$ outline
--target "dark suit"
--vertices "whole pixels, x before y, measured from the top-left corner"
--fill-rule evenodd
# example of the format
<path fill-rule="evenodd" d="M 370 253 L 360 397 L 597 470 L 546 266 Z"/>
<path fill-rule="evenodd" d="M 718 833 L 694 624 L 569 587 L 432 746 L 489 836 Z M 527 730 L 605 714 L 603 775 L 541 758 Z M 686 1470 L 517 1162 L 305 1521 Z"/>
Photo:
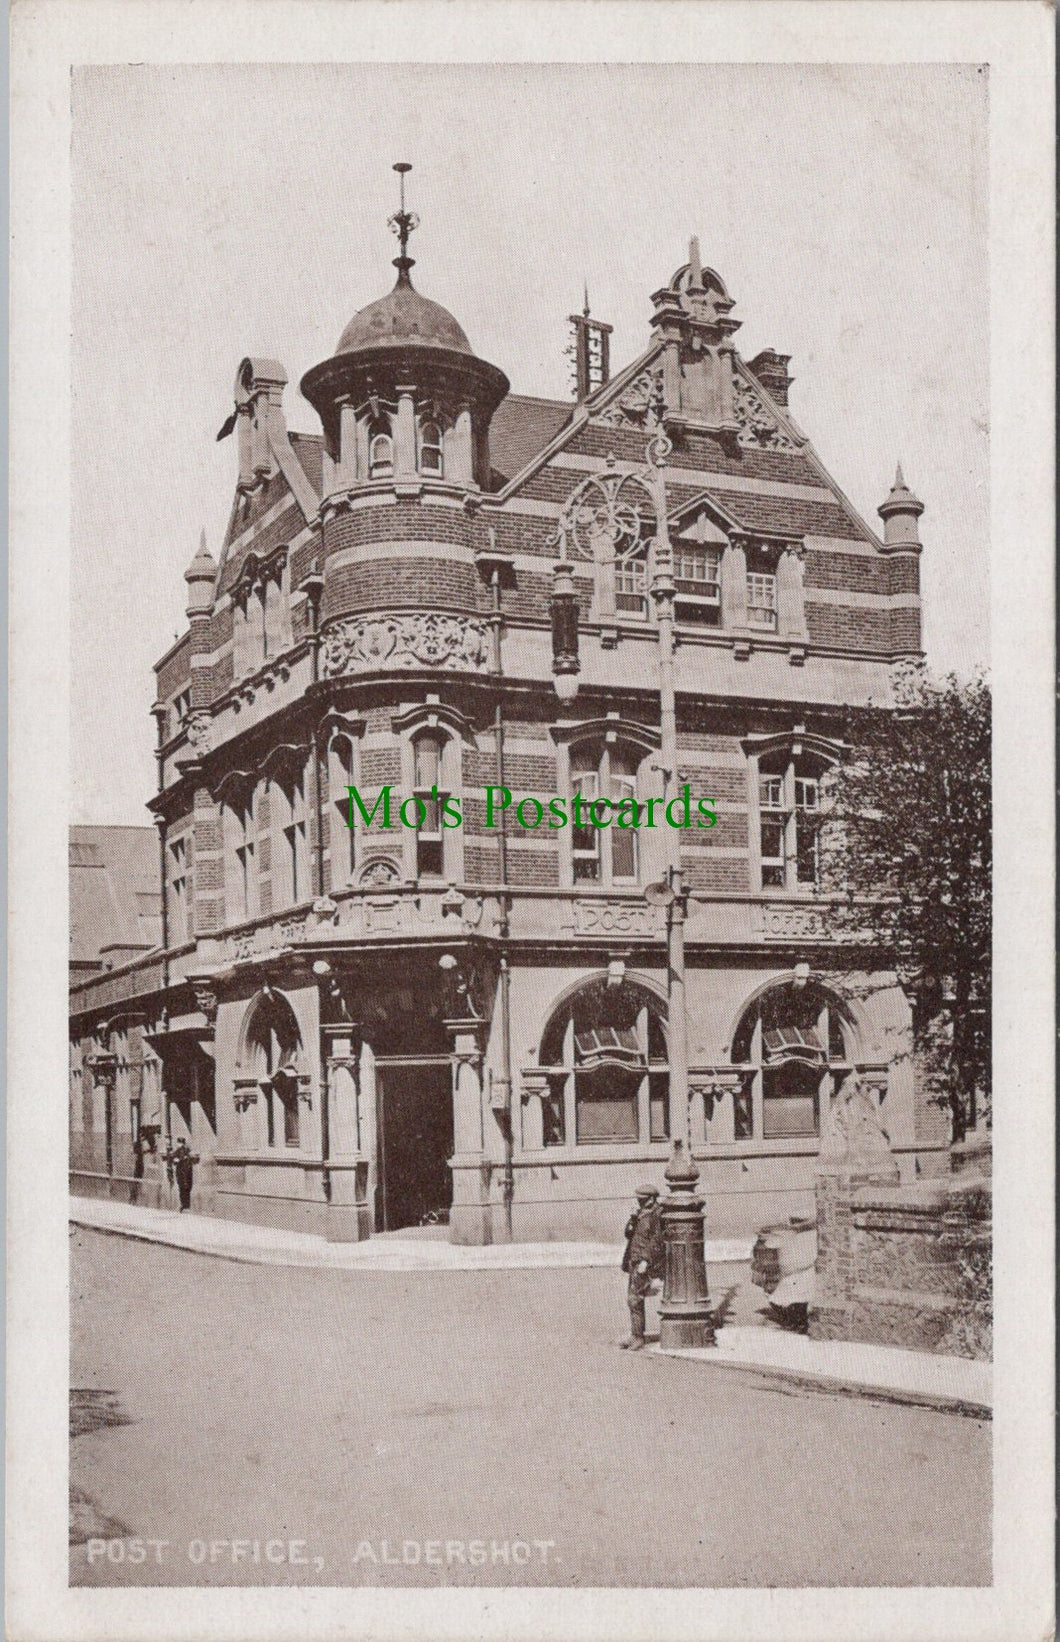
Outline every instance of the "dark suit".
<path fill-rule="evenodd" d="M 185 1151 L 173 1153 L 174 1175 L 178 1190 L 181 1211 L 189 1210 L 193 1179 L 193 1166 L 200 1161 L 198 1155 Z"/>
<path fill-rule="evenodd" d="M 630 1217 L 625 1228 L 626 1246 L 621 1267 L 629 1276 L 627 1303 L 630 1311 L 632 1342 L 643 1341 L 645 1336 L 645 1297 L 649 1293 L 652 1281 L 663 1277 L 665 1272 L 665 1250 L 660 1209 L 656 1203 L 637 1208 Z M 637 1269 L 643 1264 L 645 1270 Z"/>

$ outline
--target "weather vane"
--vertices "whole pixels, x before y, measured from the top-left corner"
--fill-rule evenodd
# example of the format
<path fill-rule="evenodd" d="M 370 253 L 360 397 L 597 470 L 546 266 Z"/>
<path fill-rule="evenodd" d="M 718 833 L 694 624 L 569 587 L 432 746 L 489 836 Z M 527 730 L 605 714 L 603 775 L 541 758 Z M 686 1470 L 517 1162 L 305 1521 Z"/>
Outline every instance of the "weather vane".
<path fill-rule="evenodd" d="M 405 176 L 412 168 L 408 162 L 396 162 L 392 169 L 400 175 L 400 199 L 399 210 L 388 218 L 388 225 L 399 239 L 401 250 L 400 258 L 394 259 L 394 266 L 398 268 L 400 277 L 407 279 L 408 271 L 414 264 L 414 259 L 409 258 L 407 253 L 409 236 L 419 225 L 420 219 L 415 212 L 405 211 Z"/>

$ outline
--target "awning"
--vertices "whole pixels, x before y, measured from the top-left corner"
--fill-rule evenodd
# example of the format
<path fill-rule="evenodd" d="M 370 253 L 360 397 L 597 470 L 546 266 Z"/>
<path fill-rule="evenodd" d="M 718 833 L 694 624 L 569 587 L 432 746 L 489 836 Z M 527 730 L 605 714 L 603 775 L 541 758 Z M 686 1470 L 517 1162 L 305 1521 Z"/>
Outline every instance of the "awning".
<path fill-rule="evenodd" d="M 809 1028 L 803 1029 L 786 1027 L 762 1030 L 766 1063 L 776 1063 L 796 1059 L 815 1064 L 824 1064 L 827 1060 L 826 1050 L 816 1030 Z"/>
<path fill-rule="evenodd" d="M 602 1027 L 575 1034 L 576 1061 L 582 1068 L 591 1068 L 608 1063 L 628 1067 L 645 1067 L 645 1060 L 638 1043 L 635 1031 L 631 1028 Z"/>

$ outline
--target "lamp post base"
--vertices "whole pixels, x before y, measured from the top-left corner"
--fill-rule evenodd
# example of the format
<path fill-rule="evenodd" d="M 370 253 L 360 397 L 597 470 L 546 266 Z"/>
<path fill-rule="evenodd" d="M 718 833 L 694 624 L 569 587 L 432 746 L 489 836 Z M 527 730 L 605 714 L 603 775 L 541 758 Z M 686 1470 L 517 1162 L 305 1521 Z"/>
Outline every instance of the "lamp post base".
<path fill-rule="evenodd" d="M 665 1174 L 670 1193 L 661 1206 L 665 1252 L 665 1274 L 663 1298 L 660 1307 L 660 1349 L 697 1349 L 715 1344 L 713 1315 L 709 1300 L 704 1251 L 704 1199 L 694 1191 L 699 1178 L 698 1170 L 678 1138 Z"/>

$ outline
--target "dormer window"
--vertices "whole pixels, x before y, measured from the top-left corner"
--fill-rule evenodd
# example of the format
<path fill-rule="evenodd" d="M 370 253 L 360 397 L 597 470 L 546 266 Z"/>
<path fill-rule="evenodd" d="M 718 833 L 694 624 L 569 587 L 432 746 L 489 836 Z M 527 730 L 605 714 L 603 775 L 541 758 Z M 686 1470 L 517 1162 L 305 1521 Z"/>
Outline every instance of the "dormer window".
<path fill-rule="evenodd" d="M 394 470 L 394 457 L 393 440 L 389 418 L 380 417 L 373 420 L 369 429 L 369 478 L 373 480 L 392 477 Z"/>
<path fill-rule="evenodd" d="M 420 472 L 440 478 L 443 474 L 443 446 L 442 431 L 438 423 L 432 420 L 428 420 L 422 423 L 420 433 Z"/>

